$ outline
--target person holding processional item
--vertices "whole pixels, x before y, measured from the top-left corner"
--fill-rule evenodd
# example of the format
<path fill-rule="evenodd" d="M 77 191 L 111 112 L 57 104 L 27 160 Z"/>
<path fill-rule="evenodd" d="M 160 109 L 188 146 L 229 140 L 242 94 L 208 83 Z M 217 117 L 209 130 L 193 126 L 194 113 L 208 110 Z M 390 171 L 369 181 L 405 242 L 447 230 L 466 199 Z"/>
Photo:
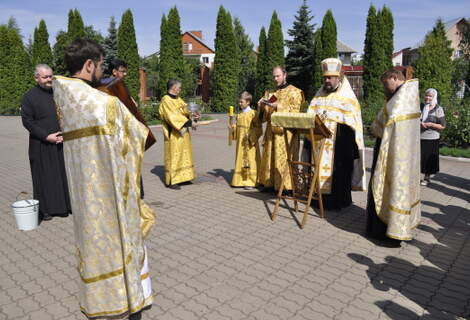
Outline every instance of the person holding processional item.
<path fill-rule="evenodd" d="M 252 95 L 245 91 L 240 95 L 239 103 L 241 111 L 238 114 L 236 118 L 236 123 L 229 128 L 235 131 L 236 141 L 236 156 L 234 173 L 231 184 L 234 187 L 243 187 L 247 190 L 253 189 L 256 186 L 257 180 L 258 169 L 260 161 L 260 153 L 258 140 L 262 133 L 262 127 L 256 110 L 251 109 L 250 105 L 252 102 Z"/>
<path fill-rule="evenodd" d="M 21 114 L 23 126 L 29 131 L 29 158 L 30 162 L 33 186 L 33 198 L 39 201 L 39 218 L 45 221 L 50 220 L 55 216 L 66 217 L 71 212 L 71 208 L 67 180 L 64 163 L 63 146 L 63 138 L 60 129 L 53 97 L 52 85 L 53 73 L 52 69 L 46 64 L 39 64 L 35 67 L 34 76 L 37 86 L 29 90 L 23 97 L 21 105 Z"/>
<path fill-rule="evenodd" d="M 421 107 L 421 173 L 424 174 L 424 178 L 421 182 L 421 185 L 426 186 L 431 182 L 431 175 L 436 174 L 439 170 L 439 151 L 440 131 L 445 130 L 446 123 L 444 111 L 442 107 L 438 105 L 437 96 L 438 98 L 438 93 L 436 89 L 430 88 L 425 91 L 424 103 Z"/>
<path fill-rule="evenodd" d="M 324 208 L 328 210 L 340 210 L 351 205 L 352 201 L 351 191 L 365 191 L 365 174 L 363 128 L 360 105 L 353 91 L 347 78 L 342 72 L 342 62 L 336 58 L 327 58 L 321 62 L 323 77 L 323 84 L 310 103 L 307 113 L 312 113 L 319 116 L 324 122 L 326 126 L 332 133 L 331 137 L 326 139 L 323 150 L 316 150 L 320 157 L 320 184 Z M 305 140 L 304 145 L 307 151 L 311 146 L 311 141 Z M 314 205 L 318 206 L 318 201 L 314 201 Z M 317 143 L 317 148 L 321 147 Z"/>
<path fill-rule="evenodd" d="M 78 280 L 78 298 L 81 310 L 88 319 L 141 319 L 141 312 L 152 305 L 153 298 L 148 266 L 148 258 L 144 241 L 154 223 L 154 213 L 140 198 L 139 180 L 148 130 L 128 109 L 118 98 L 95 89 L 100 83 L 104 53 L 103 48 L 93 40 L 85 39 L 76 39 L 65 51 L 65 63 L 72 78 L 56 76 L 53 82 L 54 97 L 64 140 L 64 155 L 73 213 L 77 268 L 80 276 Z"/>
<path fill-rule="evenodd" d="M 368 193 L 367 208 L 367 222 L 366 231 L 368 236 L 382 240 L 388 240 L 392 245 L 399 246 L 402 240 L 412 240 L 412 230 L 418 226 L 421 214 L 420 197 L 420 117 L 419 84 L 416 79 L 406 81 L 404 76 L 399 70 L 389 69 L 381 77 L 387 100 L 386 104 L 378 114 L 371 126 L 372 133 L 377 137 L 375 146 Z"/>
<path fill-rule="evenodd" d="M 286 71 L 283 67 L 277 66 L 272 70 L 273 80 L 276 85 L 276 89 L 266 91 L 263 97 L 257 102 L 260 110 L 260 118 L 263 122 L 267 122 L 263 140 L 263 152 L 258 176 L 259 184 L 263 185 L 265 190 L 272 188 L 279 190 L 284 173 L 289 175 L 285 142 L 282 128 L 272 126 L 270 119 L 271 115 L 276 112 L 300 112 L 301 105 L 305 102 L 303 91 L 287 83 L 287 75 Z M 291 179 L 286 179 L 284 187 L 286 191 L 292 190 Z M 288 140 L 289 144 L 292 136 L 289 132 Z"/>
<path fill-rule="evenodd" d="M 196 177 L 193 159 L 191 137 L 188 128 L 196 129 L 197 125 L 197 121 L 201 116 L 197 113 L 192 113 L 188 110 L 187 105 L 179 95 L 181 88 L 180 80 L 170 79 L 167 84 L 168 93 L 162 99 L 159 107 L 159 111 L 163 126 L 164 140 L 165 183 L 169 188 L 178 190 L 182 188 L 178 185 L 192 180 Z"/>

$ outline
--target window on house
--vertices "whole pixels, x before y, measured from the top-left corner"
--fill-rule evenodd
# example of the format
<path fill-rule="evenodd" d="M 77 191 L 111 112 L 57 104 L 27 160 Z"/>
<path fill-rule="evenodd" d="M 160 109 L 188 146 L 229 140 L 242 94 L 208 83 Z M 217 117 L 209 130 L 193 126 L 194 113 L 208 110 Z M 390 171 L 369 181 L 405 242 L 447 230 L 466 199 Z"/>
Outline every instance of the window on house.
<path fill-rule="evenodd" d="M 192 51 L 192 44 L 190 41 L 188 44 L 188 51 Z"/>
<path fill-rule="evenodd" d="M 184 43 L 183 46 L 183 51 L 186 51 L 184 52 L 189 51 L 189 47 L 188 43 Z"/>
<path fill-rule="evenodd" d="M 204 64 L 208 64 L 209 62 L 209 57 L 203 57 L 202 59 Z"/>

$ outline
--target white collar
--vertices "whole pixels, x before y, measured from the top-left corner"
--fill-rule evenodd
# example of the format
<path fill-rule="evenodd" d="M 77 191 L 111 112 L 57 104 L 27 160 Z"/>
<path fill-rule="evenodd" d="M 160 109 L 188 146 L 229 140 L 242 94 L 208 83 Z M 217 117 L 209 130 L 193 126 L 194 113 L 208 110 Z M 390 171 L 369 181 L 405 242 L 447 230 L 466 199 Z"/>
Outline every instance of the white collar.
<path fill-rule="evenodd" d="M 241 110 L 243 111 L 241 112 L 246 113 L 252 110 L 250 106 L 249 106 L 244 109 Z"/>

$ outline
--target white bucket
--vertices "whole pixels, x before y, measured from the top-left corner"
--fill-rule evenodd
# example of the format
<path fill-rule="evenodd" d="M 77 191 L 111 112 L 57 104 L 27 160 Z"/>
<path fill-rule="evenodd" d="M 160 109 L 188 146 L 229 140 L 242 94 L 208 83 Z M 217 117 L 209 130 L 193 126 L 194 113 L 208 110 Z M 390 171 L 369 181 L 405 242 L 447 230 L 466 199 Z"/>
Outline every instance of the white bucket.
<path fill-rule="evenodd" d="M 11 206 L 16 219 L 17 225 L 19 230 L 29 231 L 35 229 L 38 225 L 39 200 L 29 199 L 27 200 L 21 200 L 14 202 Z"/>

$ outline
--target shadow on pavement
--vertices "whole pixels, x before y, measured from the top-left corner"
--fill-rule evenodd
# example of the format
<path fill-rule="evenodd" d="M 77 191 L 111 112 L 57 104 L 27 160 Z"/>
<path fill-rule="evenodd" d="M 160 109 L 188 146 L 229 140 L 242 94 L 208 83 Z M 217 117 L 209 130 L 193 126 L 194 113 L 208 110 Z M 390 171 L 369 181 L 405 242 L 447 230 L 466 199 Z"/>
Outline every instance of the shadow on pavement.
<path fill-rule="evenodd" d="M 162 183 L 165 185 L 165 169 L 163 165 L 158 165 L 154 167 L 150 172 L 155 175 L 159 177 Z"/>
<path fill-rule="evenodd" d="M 211 171 L 209 171 L 206 173 L 214 176 L 218 178 L 218 177 L 222 177 L 226 182 L 229 186 L 231 184 L 231 180 L 233 175 L 234 170 L 226 171 L 228 170 L 220 169 L 214 169 Z"/>
<path fill-rule="evenodd" d="M 377 290 L 384 291 L 395 290 L 401 293 L 405 297 L 427 311 L 428 314 L 423 316 L 408 308 L 390 300 L 380 301 L 374 303 L 381 308 L 386 315 L 393 319 L 399 320 L 406 319 L 457 319 L 465 316 L 466 310 L 466 301 L 467 297 L 463 294 L 458 295 L 460 291 L 453 292 L 452 288 L 459 288 L 456 282 L 447 283 L 447 273 L 439 268 L 428 266 L 417 266 L 403 259 L 391 256 L 387 256 L 384 263 L 377 264 L 370 258 L 360 254 L 353 253 L 349 253 L 348 257 L 358 263 L 368 267 L 366 273 L 373 287 Z M 463 286 L 457 290 L 466 290 Z"/>

